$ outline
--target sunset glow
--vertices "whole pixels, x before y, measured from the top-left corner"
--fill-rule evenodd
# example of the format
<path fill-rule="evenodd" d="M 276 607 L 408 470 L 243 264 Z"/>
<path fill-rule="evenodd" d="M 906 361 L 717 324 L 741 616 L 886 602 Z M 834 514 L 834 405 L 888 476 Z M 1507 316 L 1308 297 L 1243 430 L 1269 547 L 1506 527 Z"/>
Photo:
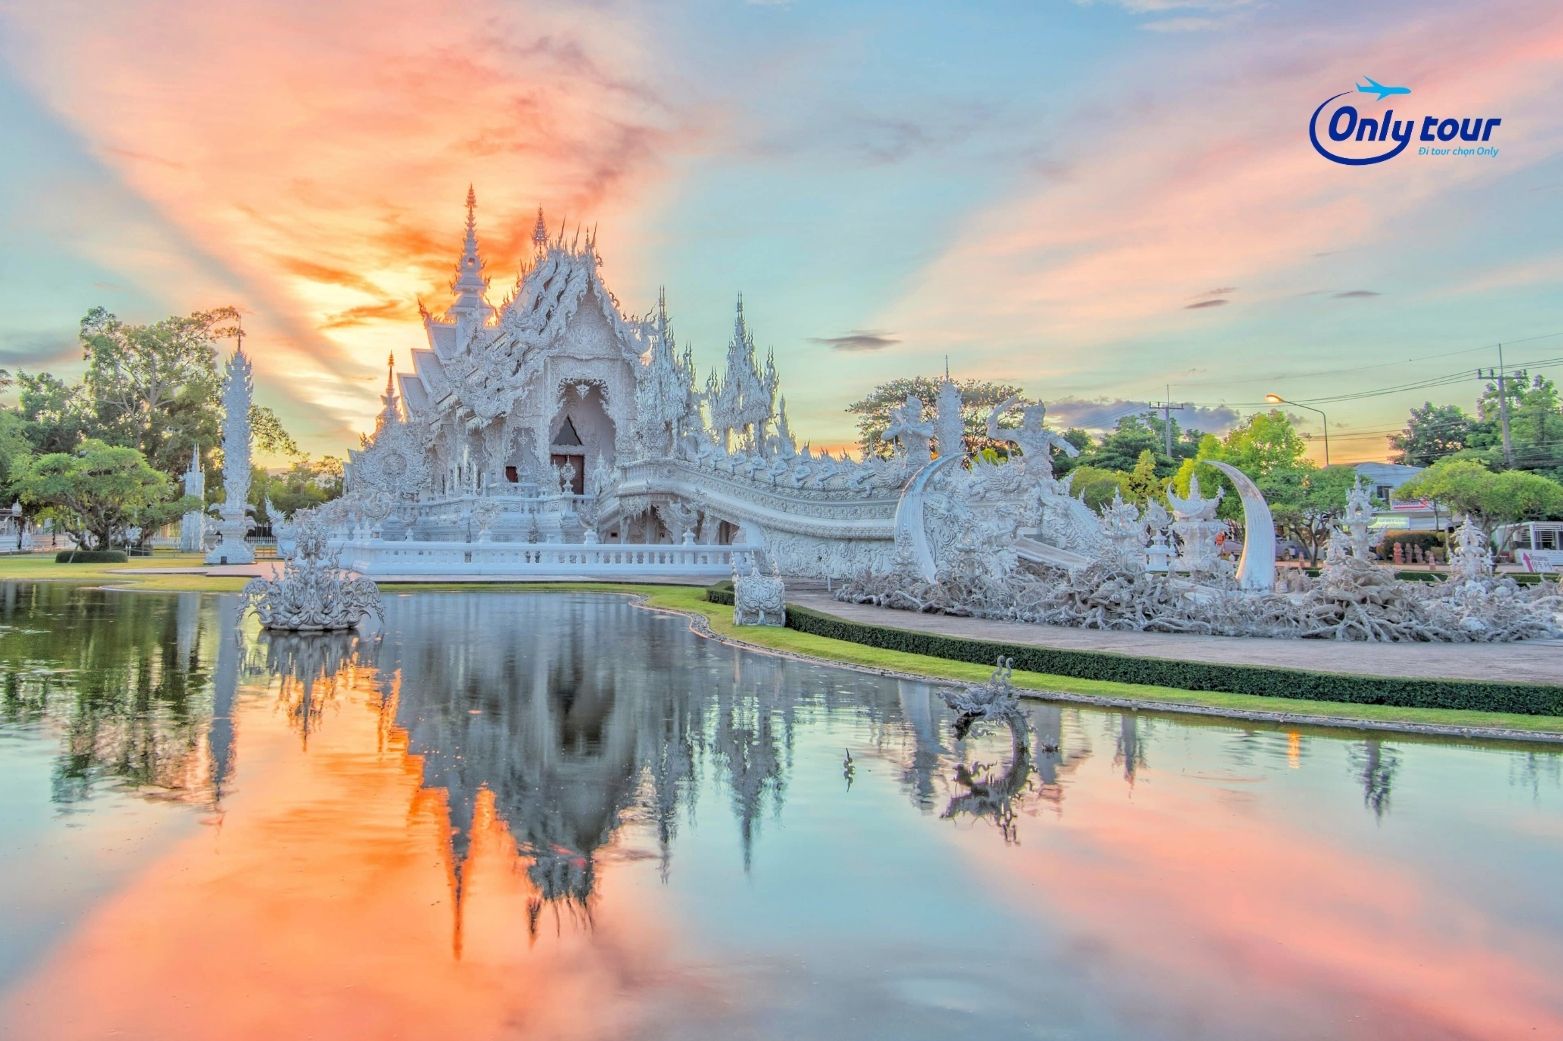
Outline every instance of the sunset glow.
<path fill-rule="evenodd" d="M 819 445 L 853 440 L 844 405 L 884 378 L 942 370 L 1014 381 L 1050 401 L 1055 422 L 1090 424 L 1119 405 L 1171 394 L 1210 410 L 1193 418 L 1210 429 L 1278 387 L 1295 399 L 1371 390 L 1493 362 L 1483 345 L 1512 341 L 1518 363 L 1557 356 L 1563 330 L 1551 305 L 1563 260 L 1558 252 L 1563 14 L 1548 4 L 1289 5 L 1092 3 L 909 15 L 900 6 L 704 3 L 668 8 L 472 2 L 440 18 L 414 3 L 272 4 L 261 10 L 171 0 L 123 5 L 5 5 L 0 102 L 12 140 L 0 168 L 0 205 L 18 262 L 7 273 L 0 364 L 66 370 L 78 356 L 73 325 L 95 303 L 138 321 L 233 302 L 246 314 L 257 356 L 257 399 L 278 409 L 309 451 L 340 453 L 372 424 L 386 355 L 421 345 L 417 303 L 444 308 L 470 183 L 494 301 L 509 291 L 538 205 L 556 229 L 597 228 L 607 278 L 627 312 L 646 313 L 664 284 L 677 331 L 704 370 L 718 361 L 740 290 L 762 347 L 775 346 L 795 429 Z M 1361 170 L 1325 163 L 1306 144 L 1308 113 L 1367 72 L 1411 84 L 1426 107 L 1503 114 L 1503 154 L 1487 162 L 1404 161 Z M 1382 457 L 1384 436 L 1424 391 L 1344 401 L 1330 412 L 1337 459 Z"/>

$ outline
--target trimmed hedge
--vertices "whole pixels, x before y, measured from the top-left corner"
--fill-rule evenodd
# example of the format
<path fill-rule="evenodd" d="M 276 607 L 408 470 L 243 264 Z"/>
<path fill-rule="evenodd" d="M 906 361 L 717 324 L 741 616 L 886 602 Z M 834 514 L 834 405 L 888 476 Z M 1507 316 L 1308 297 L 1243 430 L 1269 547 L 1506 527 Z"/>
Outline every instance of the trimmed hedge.
<path fill-rule="evenodd" d="M 55 563 L 127 563 L 129 558 L 125 552 L 117 550 L 98 550 L 94 551 L 78 550 L 68 550 L 58 552 L 55 557 Z"/>
<path fill-rule="evenodd" d="M 1002 657 L 1012 658 L 1016 669 L 1054 675 L 1191 690 L 1214 691 L 1296 699 L 1407 707 L 1489 711 L 1536 715 L 1563 715 L 1563 687 L 1500 682 L 1362 676 L 1247 665 L 1185 661 L 967 639 L 849 621 L 789 603 L 786 615 L 786 627 L 810 634 L 890 650 L 987 665 Z M 709 602 L 731 604 L 731 592 L 710 586 L 705 595 Z"/>

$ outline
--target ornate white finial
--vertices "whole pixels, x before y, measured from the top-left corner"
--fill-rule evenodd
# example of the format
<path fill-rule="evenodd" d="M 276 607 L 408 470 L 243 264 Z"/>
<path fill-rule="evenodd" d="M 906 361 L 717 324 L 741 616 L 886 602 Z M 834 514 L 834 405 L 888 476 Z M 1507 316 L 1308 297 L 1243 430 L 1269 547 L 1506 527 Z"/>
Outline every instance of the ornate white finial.
<path fill-rule="evenodd" d="M 246 505 L 251 481 L 251 434 L 250 411 L 252 400 L 252 365 L 242 352 L 242 329 L 235 329 L 239 343 L 227 365 L 224 396 L 223 445 L 223 481 L 225 498 L 220 508 L 219 541 L 206 558 L 209 564 L 248 564 L 254 561 L 253 549 L 244 541 L 249 528 Z"/>

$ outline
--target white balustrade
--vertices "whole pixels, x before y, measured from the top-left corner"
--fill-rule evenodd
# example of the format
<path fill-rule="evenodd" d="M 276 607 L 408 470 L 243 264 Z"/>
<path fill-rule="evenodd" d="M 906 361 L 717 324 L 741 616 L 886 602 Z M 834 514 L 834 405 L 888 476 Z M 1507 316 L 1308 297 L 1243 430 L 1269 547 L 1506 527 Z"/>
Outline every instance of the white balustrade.
<path fill-rule="evenodd" d="M 579 543 L 507 543 L 451 541 L 387 541 L 372 539 L 342 543 L 339 558 L 343 566 L 370 577 L 436 575 L 497 577 L 560 576 L 605 577 L 648 575 L 668 575 L 710 577 L 731 575 L 736 557 L 740 563 L 750 560 L 759 547 L 747 545 Z"/>

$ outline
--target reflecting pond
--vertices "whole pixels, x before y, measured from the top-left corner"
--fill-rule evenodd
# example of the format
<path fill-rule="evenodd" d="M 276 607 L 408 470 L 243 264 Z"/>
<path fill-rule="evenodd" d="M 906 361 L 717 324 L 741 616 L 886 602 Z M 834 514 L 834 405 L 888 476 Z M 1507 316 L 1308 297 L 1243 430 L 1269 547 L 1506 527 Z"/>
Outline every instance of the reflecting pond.
<path fill-rule="evenodd" d="M 0 1038 L 941 1038 L 1235 1039 L 1563 1037 L 1563 775 L 1548 748 L 1444 742 L 1030 703 L 1029 751 L 1016 757 L 1006 731 L 954 741 L 951 718 L 930 686 L 737 651 L 689 632 L 687 622 L 608 595 L 481 592 L 391 596 L 379 636 L 268 637 L 239 622 L 236 597 L 0 585 Z"/>

